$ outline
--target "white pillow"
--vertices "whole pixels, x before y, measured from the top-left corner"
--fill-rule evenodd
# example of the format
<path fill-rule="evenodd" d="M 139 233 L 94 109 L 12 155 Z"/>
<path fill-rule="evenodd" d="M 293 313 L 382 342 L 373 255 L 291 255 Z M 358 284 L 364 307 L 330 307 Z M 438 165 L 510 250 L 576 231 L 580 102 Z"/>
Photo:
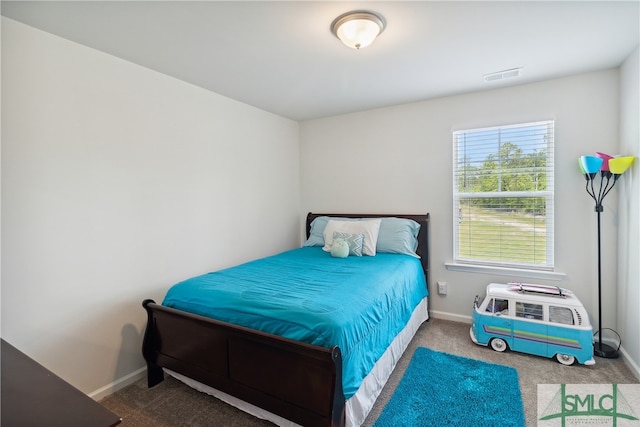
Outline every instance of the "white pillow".
<path fill-rule="evenodd" d="M 363 234 L 364 236 L 363 248 L 362 252 L 364 255 L 375 256 L 378 236 L 381 222 L 380 217 L 379 219 L 356 221 L 342 221 L 330 220 L 328 221 L 323 233 L 325 244 L 323 248 L 324 251 L 330 252 L 333 239 L 333 233 L 337 231 L 340 232 L 354 234 Z"/>

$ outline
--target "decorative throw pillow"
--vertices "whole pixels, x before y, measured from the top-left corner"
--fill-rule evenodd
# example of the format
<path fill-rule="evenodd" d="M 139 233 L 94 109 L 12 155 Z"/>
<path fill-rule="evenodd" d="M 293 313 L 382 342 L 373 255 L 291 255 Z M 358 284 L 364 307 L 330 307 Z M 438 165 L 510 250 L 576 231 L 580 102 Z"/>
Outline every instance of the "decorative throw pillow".
<path fill-rule="evenodd" d="M 323 216 L 319 216 L 312 221 L 310 225 L 310 236 L 305 242 L 303 246 L 325 246 L 324 235 L 324 231 L 327 224 L 330 219 L 342 221 L 358 221 L 359 219 L 355 218 L 335 217 Z"/>
<path fill-rule="evenodd" d="M 353 234 L 364 234 L 363 247 L 362 251 L 363 255 L 375 256 L 376 252 L 376 245 L 381 221 L 380 217 L 379 219 L 355 221 L 341 221 L 329 220 L 323 232 L 325 244 L 322 250 L 329 252 L 331 249 L 331 245 L 333 238 L 333 232 L 338 231 Z"/>
<path fill-rule="evenodd" d="M 348 257 L 349 253 L 349 246 L 345 239 L 337 238 L 333 240 L 330 252 L 332 257 L 344 258 Z"/>
<path fill-rule="evenodd" d="M 362 252 L 364 239 L 364 234 L 353 234 L 335 231 L 333 234 L 333 243 L 335 244 L 336 240 L 339 239 L 344 241 L 348 244 L 349 248 L 349 255 L 362 256 Z"/>

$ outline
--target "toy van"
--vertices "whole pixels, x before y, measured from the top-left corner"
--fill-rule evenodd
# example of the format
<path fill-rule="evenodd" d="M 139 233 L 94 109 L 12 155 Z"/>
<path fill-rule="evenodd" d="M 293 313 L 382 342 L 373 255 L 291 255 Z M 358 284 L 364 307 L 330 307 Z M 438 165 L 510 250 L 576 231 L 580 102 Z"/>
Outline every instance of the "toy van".
<path fill-rule="evenodd" d="M 475 298 L 473 312 L 473 322 L 470 332 L 471 339 L 475 344 L 490 346 L 494 351 L 502 352 L 508 349 L 514 351 L 546 357 L 555 357 L 558 362 L 565 365 L 571 365 L 577 360 L 580 364 L 591 365 L 595 363 L 593 356 L 593 332 L 586 310 L 578 299 L 570 290 L 552 286 L 518 283 L 500 284 L 491 282 L 486 289 L 486 295 L 481 301 L 479 295 Z"/>

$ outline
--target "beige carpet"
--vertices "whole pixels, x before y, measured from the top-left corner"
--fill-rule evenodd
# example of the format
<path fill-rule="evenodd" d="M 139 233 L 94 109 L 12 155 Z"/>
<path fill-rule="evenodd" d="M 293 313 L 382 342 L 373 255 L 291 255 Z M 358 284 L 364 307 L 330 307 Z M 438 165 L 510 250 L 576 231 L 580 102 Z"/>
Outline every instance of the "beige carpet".
<path fill-rule="evenodd" d="M 427 347 L 439 351 L 511 366 L 518 370 L 525 411 L 527 426 L 535 426 L 537 417 L 537 384 L 612 383 L 622 384 L 639 382 L 621 359 L 608 359 L 596 358 L 596 364 L 592 366 L 575 365 L 569 367 L 561 365 L 554 360 L 511 352 L 497 353 L 489 348 L 475 345 L 469 340 L 469 324 L 432 319 L 422 326 L 393 373 L 364 425 L 372 426 L 399 382 L 417 346 Z M 123 418 L 122 427 L 217 426 L 268 426 L 272 424 L 248 415 L 207 395 L 193 390 L 168 376 L 163 383 L 149 390 L 146 386 L 146 379 L 137 382 L 102 400 L 102 404 Z"/>

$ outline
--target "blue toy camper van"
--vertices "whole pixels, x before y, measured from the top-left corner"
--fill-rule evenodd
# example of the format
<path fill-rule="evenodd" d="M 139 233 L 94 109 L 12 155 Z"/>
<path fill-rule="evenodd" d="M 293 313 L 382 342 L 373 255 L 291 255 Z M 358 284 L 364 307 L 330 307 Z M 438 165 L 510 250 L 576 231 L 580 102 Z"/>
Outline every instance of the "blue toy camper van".
<path fill-rule="evenodd" d="M 486 287 L 486 295 L 482 300 L 477 295 L 474 303 L 473 320 L 470 335 L 474 343 L 491 347 L 495 351 L 502 352 L 508 349 L 514 351 L 546 357 L 555 357 L 557 361 L 565 365 L 571 365 L 577 360 L 580 364 L 590 365 L 594 364 L 593 353 L 593 331 L 585 308 L 572 292 L 564 288 L 541 285 L 514 283 L 505 284 L 491 283 Z"/>

